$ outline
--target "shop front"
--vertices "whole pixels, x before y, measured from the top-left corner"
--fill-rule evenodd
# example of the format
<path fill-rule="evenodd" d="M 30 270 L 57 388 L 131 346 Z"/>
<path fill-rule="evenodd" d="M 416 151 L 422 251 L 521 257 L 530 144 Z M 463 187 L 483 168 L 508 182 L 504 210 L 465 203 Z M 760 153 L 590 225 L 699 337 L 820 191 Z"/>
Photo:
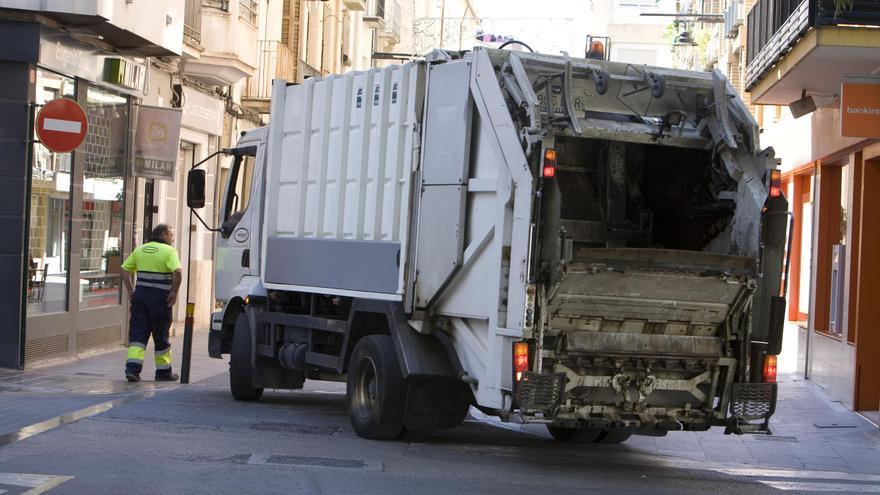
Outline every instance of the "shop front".
<path fill-rule="evenodd" d="M 6 221 L 8 239 L 0 252 L 0 269 L 5 274 L 19 273 L 4 281 L 4 313 L 17 316 L 0 328 L 0 366 L 23 367 L 48 360 L 66 359 L 125 342 L 127 300 L 122 289 L 120 263 L 132 246 L 131 170 L 135 105 L 138 87 L 143 83 L 144 66 L 135 61 L 100 52 L 59 32 L 34 23 L 9 23 L 21 36 L 15 37 L 13 47 L 0 51 L 4 107 L 17 110 L 10 115 L 22 117 L 17 126 L 0 125 L 1 157 L 4 173 L 3 194 L 10 197 L 0 205 L 0 216 L 13 220 Z M 88 131 L 82 144 L 72 152 L 57 154 L 39 142 L 34 127 L 34 119 L 42 106 L 60 97 L 76 101 L 85 110 Z"/>

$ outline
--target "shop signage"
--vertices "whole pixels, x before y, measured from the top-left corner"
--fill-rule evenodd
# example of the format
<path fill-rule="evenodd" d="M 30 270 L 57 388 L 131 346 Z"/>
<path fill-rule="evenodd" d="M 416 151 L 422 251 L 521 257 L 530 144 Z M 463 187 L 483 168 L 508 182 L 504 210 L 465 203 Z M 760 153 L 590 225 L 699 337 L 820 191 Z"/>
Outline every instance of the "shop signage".
<path fill-rule="evenodd" d="M 143 87 L 144 76 L 146 69 L 144 65 L 120 58 L 108 58 L 104 58 L 104 81 L 117 85 L 137 90 Z"/>
<path fill-rule="evenodd" d="M 183 86 L 183 126 L 192 129 L 216 136 L 222 135 L 223 131 L 223 126 L 224 104 L 222 100 L 189 87 Z"/>
<path fill-rule="evenodd" d="M 843 83 L 841 93 L 841 136 L 848 137 L 880 138 L 880 77 L 856 76 L 848 76 Z"/>
<path fill-rule="evenodd" d="M 60 153 L 66 153 L 78 147 L 84 141 L 88 128 L 85 112 L 79 104 L 72 99 L 64 98 L 58 98 L 47 103 L 43 106 L 37 116 L 36 125 L 36 131 L 41 143 L 49 150 Z"/>
<path fill-rule="evenodd" d="M 135 140 L 133 176 L 163 180 L 175 180 L 175 165 L 179 148 L 182 113 L 180 109 L 148 106 L 140 106 L 138 110 Z"/>

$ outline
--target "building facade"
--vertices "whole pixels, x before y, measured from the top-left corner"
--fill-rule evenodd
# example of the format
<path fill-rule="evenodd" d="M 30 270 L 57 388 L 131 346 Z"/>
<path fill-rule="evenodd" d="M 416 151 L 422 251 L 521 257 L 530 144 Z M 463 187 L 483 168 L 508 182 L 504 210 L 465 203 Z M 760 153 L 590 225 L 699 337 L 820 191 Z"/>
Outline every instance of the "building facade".
<path fill-rule="evenodd" d="M 880 219 L 880 208 L 874 192 L 880 183 L 880 131 L 872 137 L 843 137 L 841 130 L 841 87 L 852 76 L 880 75 L 880 15 L 873 1 L 856 1 L 850 6 L 839 7 L 831 0 L 805 0 L 798 2 L 759 0 L 749 9 L 745 25 L 748 38 L 744 82 L 764 131 L 761 144 L 774 147 L 782 167 L 793 219 L 788 286 L 788 319 L 798 324 L 799 370 L 847 406 L 876 420 L 880 404 L 880 331 L 873 320 L 872 305 L 880 299 L 880 266 L 873 255 L 879 248 L 876 228 Z"/>
<path fill-rule="evenodd" d="M 51 359 L 65 359 L 124 342 L 127 316 L 127 299 L 122 292 L 119 263 L 138 241 L 135 228 L 138 181 L 133 175 L 134 131 L 139 108 L 150 89 L 151 58 L 178 57 L 182 51 L 183 6 L 172 0 L 158 0 L 150 5 L 120 1 L 102 2 L 86 0 L 63 5 L 64 11 L 52 10 L 59 5 L 42 2 L 0 1 L 0 29 L 5 43 L 0 48 L 0 100 L 5 122 L 0 127 L 3 201 L 0 212 L 6 232 L 0 254 L 0 269 L 5 277 L 3 304 L 7 320 L 0 330 L 0 366 L 19 368 L 28 363 Z M 60 97 L 74 100 L 84 109 L 88 130 L 82 144 L 73 152 L 57 153 L 44 146 L 35 135 L 35 117 L 43 105 Z"/>

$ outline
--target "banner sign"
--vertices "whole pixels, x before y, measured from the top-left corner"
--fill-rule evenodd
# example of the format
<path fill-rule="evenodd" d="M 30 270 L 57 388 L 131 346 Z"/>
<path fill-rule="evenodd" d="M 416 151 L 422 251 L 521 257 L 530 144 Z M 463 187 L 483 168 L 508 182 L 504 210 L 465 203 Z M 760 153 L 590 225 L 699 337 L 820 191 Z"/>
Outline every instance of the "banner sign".
<path fill-rule="evenodd" d="M 841 136 L 848 137 L 880 138 L 880 77 L 860 76 L 847 76 L 842 86 L 841 95 Z"/>
<path fill-rule="evenodd" d="M 175 177 L 175 166 L 179 149 L 182 114 L 180 109 L 173 108 L 146 106 L 140 106 L 138 110 L 134 152 L 134 166 L 133 175 L 137 177 L 173 181 Z"/>

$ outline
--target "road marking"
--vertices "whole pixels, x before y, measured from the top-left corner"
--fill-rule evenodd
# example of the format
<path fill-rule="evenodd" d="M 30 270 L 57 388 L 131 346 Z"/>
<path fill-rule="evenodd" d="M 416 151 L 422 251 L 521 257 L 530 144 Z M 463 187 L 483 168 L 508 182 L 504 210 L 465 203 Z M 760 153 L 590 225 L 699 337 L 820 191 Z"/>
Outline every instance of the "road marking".
<path fill-rule="evenodd" d="M 868 493 L 880 493 L 880 485 L 869 485 L 838 483 L 805 482 L 791 481 L 776 481 L 756 480 L 761 483 L 772 488 L 785 491 L 814 492 L 822 492 L 826 493 L 831 492 Z"/>
<path fill-rule="evenodd" d="M 49 118 L 45 118 L 43 122 L 43 130 L 80 134 L 82 127 L 82 123 L 77 121 L 73 121 Z"/>
<path fill-rule="evenodd" d="M 117 399 L 101 403 L 91 406 L 44 421 L 24 427 L 16 431 L 6 434 L 0 435 L 0 447 L 20 441 L 30 437 L 107 411 L 115 407 L 145 399 L 155 396 L 156 390 L 147 390 L 147 391 L 136 393 Z"/>
<path fill-rule="evenodd" d="M 35 474 L 13 473 L 0 473 L 0 484 L 22 487 L 31 489 L 21 495 L 38 495 L 58 486 L 74 477 L 70 476 L 40 475 Z M 0 490 L 0 494 L 7 493 L 4 491 Z"/>
<path fill-rule="evenodd" d="M 880 483 L 880 475 L 849 473 L 840 472 L 822 471 L 791 470 L 779 469 L 739 468 L 715 468 L 712 470 L 725 474 L 736 476 L 759 477 L 788 478 L 795 478 L 817 480 L 858 481 L 862 481 Z"/>

